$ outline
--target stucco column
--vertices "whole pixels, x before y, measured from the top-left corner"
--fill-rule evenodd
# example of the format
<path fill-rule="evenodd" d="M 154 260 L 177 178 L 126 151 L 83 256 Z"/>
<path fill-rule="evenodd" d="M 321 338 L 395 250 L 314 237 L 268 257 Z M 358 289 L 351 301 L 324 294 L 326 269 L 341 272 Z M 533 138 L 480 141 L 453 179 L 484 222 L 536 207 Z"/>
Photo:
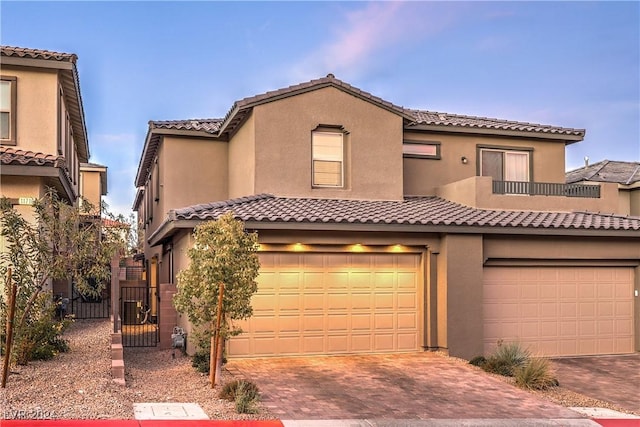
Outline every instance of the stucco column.
<path fill-rule="evenodd" d="M 162 349 L 170 349 L 172 345 L 171 336 L 173 329 L 177 324 L 177 312 L 173 304 L 173 297 L 177 292 L 176 284 L 160 284 L 159 288 L 160 296 L 159 330 L 159 347 Z"/>
<path fill-rule="evenodd" d="M 438 346 L 447 349 L 450 355 L 463 358 L 470 359 L 483 353 L 483 293 L 482 289 L 483 267 L 483 240 L 481 235 L 446 235 L 442 239 L 437 265 L 438 272 L 437 285 L 437 315 L 438 323 L 437 332 Z"/>

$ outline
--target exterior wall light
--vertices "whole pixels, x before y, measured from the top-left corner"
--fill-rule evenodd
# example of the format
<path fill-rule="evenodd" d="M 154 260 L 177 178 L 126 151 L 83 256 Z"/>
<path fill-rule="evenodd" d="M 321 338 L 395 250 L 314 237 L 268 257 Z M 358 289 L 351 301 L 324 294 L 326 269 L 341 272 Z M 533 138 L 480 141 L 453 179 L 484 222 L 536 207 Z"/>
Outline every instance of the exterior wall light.
<path fill-rule="evenodd" d="M 351 251 L 354 252 L 364 252 L 364 248 L 362 244 L 358 243 L 351 246 Z"/>
<path fill-rule="evenodd" d="M 463 164 L 467 164 L 468 162 L 468 161 L 467 157 L 463 156 L 461 158 L 461 163 Z"/>

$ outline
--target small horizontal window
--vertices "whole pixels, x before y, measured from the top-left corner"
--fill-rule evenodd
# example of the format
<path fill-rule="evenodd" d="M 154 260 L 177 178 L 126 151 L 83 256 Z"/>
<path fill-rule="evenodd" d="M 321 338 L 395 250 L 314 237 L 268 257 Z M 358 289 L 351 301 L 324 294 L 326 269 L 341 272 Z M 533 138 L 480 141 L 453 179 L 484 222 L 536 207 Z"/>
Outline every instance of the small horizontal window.
<path fill-rule="evenodd" d="M 411 142 L 405 141 L 403 144 L 403 156 L 410 158 L 418 158 L 439 159 L 441 158 L 440 151 L 440 143 L 433 143 Z"/>

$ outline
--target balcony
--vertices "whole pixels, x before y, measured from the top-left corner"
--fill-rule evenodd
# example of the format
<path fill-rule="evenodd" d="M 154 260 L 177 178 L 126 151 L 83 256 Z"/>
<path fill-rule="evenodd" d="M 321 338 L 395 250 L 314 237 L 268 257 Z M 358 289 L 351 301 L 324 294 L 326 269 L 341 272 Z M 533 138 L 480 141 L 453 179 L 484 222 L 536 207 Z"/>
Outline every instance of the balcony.
<path fill-rule="evenodd" d="M 583 211 L 613 213 L 620 213 L 617 183 L 603 183 L 595 185 L 501 181 L 493 181 L 491 177 L 475 176 L 447 184 L 436 189 L 436 195 L 454 202 L 473 207 L 486 209 L 549 211 Z"/>
<path fill-rule="evenodd" d="M 600 185 L 571 184 L 555 183 L 528 182 L 518 181 L 494 181 L 492 187 L 493 194 L 500 194 L 540 196 L 557 196 L 587 198 L 601 198 Z"/>

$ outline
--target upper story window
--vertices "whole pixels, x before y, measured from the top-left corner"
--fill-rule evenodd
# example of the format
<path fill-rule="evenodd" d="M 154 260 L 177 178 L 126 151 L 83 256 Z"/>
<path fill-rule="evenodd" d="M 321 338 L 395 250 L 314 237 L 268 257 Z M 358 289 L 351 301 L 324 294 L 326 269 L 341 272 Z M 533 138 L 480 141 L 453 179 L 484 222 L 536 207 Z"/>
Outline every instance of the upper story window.
<path fill-rule="evenodd" d="M 526 151 L 492 148 L 480 148 L 480 176 L 491 176 L 494 181 L 517 181 L 526 182 L 530 181 L 530 150 Z"/>
<path fill-rule="evenodd" d="M 437 159 L 441 159 L 440 148 L 440 142 L 424 141 L 409 141 L 405 140 L 403 143 L 403 157 L 408 158 L 416 158 Z"/>
<path fill-rule="evenodd" d="M 0 76 L 0 142 L 4 144 L 16 144 L 16 112 L 17 106 L 16 85 L 17 81 L 16 77 Z"/>
<path fill-rule="evenodd" d="M 312 132 L 312 187 L 344 187 L 344 132 L 325 130 L 316 130 Z"/>

